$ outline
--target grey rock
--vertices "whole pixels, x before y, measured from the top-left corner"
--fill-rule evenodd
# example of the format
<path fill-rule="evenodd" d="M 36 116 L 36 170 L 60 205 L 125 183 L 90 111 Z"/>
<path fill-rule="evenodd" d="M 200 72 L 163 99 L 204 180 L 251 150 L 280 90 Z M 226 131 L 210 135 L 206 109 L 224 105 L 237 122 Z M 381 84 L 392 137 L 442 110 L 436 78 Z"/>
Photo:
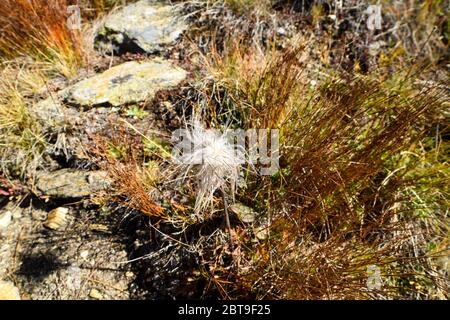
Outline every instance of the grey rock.
<path fill-rule="evenodd" d="M 100 171 L 89 172 L 70 169 L 62 169 L 52 172 L 41 172 L 37 174 L 36 183 L 36 188 L 38 193 L 56 198 L 66 199 L 69 198 L 80 198 L 87 197 L 94 193 L 102 190 L 108 187 L 109 183 L 106 172 Z"/>
<path fill-rule="evenodd" d="M 134 61 L 128 62 L 111 68 L 100 74 L 82 81 L 69 88 L 62 94 L 70 103 L 85 107 L 107 105 L 117 106 L 144 101 L 153 98 L 157 91 L 171 88 L 177 85 L 186 78 L 187 72 L 180 68 L 173 66 L 169 61 L 161 59 L 154 59 L 148 62 L 141 63 Z"/>
<path fill-rule="evenodd" d="M 177 7 L 169 5 L 158 4 L 153 1 L 145 0 L 124 7 L 119 11 L 109 16 L 99 31 L 96 38 L 95 46 L 99 51 L 120 53 L 127 52 L 139 52 L 154 53 L 163 50 L 164 46 L 171 44 L 175 41 L 188 26 Z"/>

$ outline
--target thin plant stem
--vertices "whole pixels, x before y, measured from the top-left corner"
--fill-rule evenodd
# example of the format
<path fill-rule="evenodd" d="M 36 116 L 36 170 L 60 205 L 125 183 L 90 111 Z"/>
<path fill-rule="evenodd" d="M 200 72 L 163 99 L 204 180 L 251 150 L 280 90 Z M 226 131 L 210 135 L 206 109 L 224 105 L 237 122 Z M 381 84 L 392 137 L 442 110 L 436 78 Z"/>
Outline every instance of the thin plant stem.
<path fill-rule="evenodd" d="M 232 236 L 231 227 L 228 210 L 228 204 L 225 192 L 222 187 L 220 190 L 221 190 L 223 201 L 224 206 L 225 218 L 226 227 L 227 227 L 230 239 L 230 246 L 232 253 L 234 250 L 233 240 Z"/>

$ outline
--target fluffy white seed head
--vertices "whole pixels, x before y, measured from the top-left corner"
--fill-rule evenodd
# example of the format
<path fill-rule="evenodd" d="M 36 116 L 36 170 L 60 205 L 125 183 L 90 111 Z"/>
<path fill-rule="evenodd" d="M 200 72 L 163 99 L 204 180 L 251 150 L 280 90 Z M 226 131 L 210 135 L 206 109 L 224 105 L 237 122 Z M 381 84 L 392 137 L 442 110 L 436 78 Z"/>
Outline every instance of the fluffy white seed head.
<path fill-rule="evenodd" d="M 245 160 L 245 152 L 227 139 L 226 134 L 213 129 L 205 129 L 198 119 L 194 118 L 189 129 L 184 131 L 184 135 L 185 143 L 191 147 L 173 159 L 178 163 L 177 170 L 180 180 L 184 180 L 189 174 L 195 174 L 198 191 L 195 207 L 195 213 L 198 214 L 206 210 L 212 205 L 214 192 L 220 189 L 225 192 L 229 192 L 234 200 L 234 193 L 240 179 L 241 167 Z"/>

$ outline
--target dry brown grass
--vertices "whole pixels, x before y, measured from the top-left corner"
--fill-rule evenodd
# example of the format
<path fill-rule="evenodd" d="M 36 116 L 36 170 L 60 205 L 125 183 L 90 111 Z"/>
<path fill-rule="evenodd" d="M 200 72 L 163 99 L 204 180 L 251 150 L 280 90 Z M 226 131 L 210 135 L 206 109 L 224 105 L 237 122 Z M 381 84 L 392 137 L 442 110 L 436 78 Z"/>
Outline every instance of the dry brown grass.
<path fill-rule="evenodd" d="M 137 210 L 150 217 L 157 217 L 161 218 L 165 216 L 165 211 L 156 201 L 153 195 L 157 190 L 156 184 L 160 178 L 158 167 L 156 160 L 151 162 L 152 166 L 146 166 L 142 153 L 143 147 L 141 139 L 128 132 L 124 127 L 119 127 L 117 133 L 110 137 L 103 137 L 97 136 L 93 137 L 93 145 L 90 151 L 93 158 L 102 168 L 108 172 L 109 177 L 112 181 L 113 194 L 109 194 L 105 196 L 105 200 L 114 202 L 132 209 Z"/>
<path fill-rule="evenodd" d="M 43 66 L 11 63 L 7 65 L 1 65 L 0 76 L 0 170 L 6 178 L 19 177 L 23 178 L 26 174 L 34 171 L 47 144 L 44 133 L 40 124 L 32 113 L 28 106 L 32 103 L 33 97 L 41 90 L 45 83 L 45 77 L 42 73 Z"/>
<path fill-rule="evenodd" d="M 124 202 L 118 201 L 130 208 L 137 210 L 151 217 L 164 217 L 164 209 L 156 203 L 154 198 L 151 196 L 151 192 L 154 191 L 154 187 L 149 184 L 147 172 L 143 171 L 141 167 L 135 163 L 127 163 L 125 166 L 123 163 L 115 162 L 111 162 L 108 166 L 109 173 L 114 182 L 114 186 L 119 195 L 126 197 Z"/>
<path fill-rule="evenodd" d="M 408 187 L 421 188 L 431 183 L 407 177 L 413 169 L 401 166 L 397 160 L 401 152 L 413 148 L 427 135 L 434 124 L 443 123 L 446 96 L 435 86 L 423 88 L 414 85 L 414 72 L 404 72 L 383 80 L 362 76 L 344 80 L 332 76 L 312 87 L 303 71 L 302 46 L 279 53 L 272 53 L 259 58 L 258 51 L 244 49 L 241 45 L 240 50 L 229 50 L 225 56 L 219 56 L 214 50 L 209 65 L 215 80 L 213 90 L 206 89 L 205 93 L 208 110 L 217 119 L 218 110 L 232 116 L 236 124 L 249 128 L 278 128 L 281 133 L 281 172 L 271 177 L 249 178 L 250 187 L 241 194 L 241 200 L 255 208 L 269 221 L 270 239 L 251 244 L 254 238 L 245 232 L 241 239 L 241 254 L 246 266 L 238 282 L 259 298 L 313 299 L 348 298 L 379 298 L 412 296 L 431 297 L 423 287 L 433 288 L 442 294 L 446 292 L 442 275 L 431 274 L 427 265 L 431 259 L 448 253 L 448 247 L 430 253 L 423 249 L 433 237 L 445 242 L 445 231 L 441 230 L 423 238 L 421 244 L 414 243 L 413 234 L 421 233 L 423 222 L 410 205 L 411 195 L 406 192 Z M 384 284 L 381 290 L 369 291 L 367 287 L 368 268 L 374 264 L 380 268 Z M 429 218 L 448 220 L 445 213 L 447 203 L 441 176 L 438 188 L 444 193 L 440 200 L 427 198 L 439 208 Z M 421 284 L 416 287 L 403 284 L 414 278 Z"/>

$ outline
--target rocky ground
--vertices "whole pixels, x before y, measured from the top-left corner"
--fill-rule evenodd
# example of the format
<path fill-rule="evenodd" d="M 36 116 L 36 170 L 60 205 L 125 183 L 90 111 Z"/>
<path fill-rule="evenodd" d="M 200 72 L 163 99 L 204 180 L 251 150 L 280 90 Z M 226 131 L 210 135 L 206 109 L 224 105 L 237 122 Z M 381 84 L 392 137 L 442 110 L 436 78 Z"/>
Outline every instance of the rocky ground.
<path fill-rule="evenodd" d="M 180 292 L 180 281 L 186 281 L 187 275 L 176 277 L 177 271 L 169 279 L 165 279 L 165 270 L 176 270 L 183 262 L 183 256 L 172 256 L 168 254 L 171 246 L 149 245 L 149 227 L 144 225 L 138 214 L 119 212 L 120 208 L 116 210 L 100 210 L 99 206 L 92 204 L 92 195 L 108 188 L 108 182 L 104 173 L 86 158 L 85 148 L 91 144 L 89 138 L 97 133 L 108 134 L 106 124 L 118 124 L 124 116 L 119 107 L 140 106 L 152 100 L 157 92 L 173 88 L 186 79 L 188 72 L 177 66 L 177 61 L 167 60 L 164 56 L 188 25 L 176 7 L 141 1 L 123 8 L 108 18 L 98 32 L 95 44 L 98 50 L 116 54 L 131 53 L 139 55 L 131 58 L 107 58 L 110 64 L 72 84 L 64 84 L 49 97 L 39 102 L 33 110 L 49 133 L 55 136 L 56 147 L 46 153 L 43 163 L 34 178 L 34 190 L 25 198 L 7 203 L 0 211 L 0 299 L 112 299 L 186 297 L 199 294 L 198 290 L 190 291 L 187 286 Z M 169 103 L 155 107 L 142 121 L 127 120 L 134 123 L 144 134 L 149 130 L 165 127 L 171 120 Z"/>
<path fill-rule="evenodd" d="M 3 233 L 2 244 L 0 248 L 0 277 L 4 279 L 10 279 L 8 290 L 13 298 L 18 296 L 12 287 L 13 283 L 18 289 L 19 296 L 23 299 L 126 299 L 130 297 L 128 289 L 135 276 L 127 263 L 128 257 L 124 240 L 110 230 L 111 224 L 106 214 L 99 216 L 98 210 L 90 211 L 76 205 L 55 208 L 52 212 L 46 205 L 41 208 L 30 199 L 29 204 L 22 207 L 8 205 L 2 212 L 2 216 L 12 216 L 10 224 L 3 226 Z M 7 297 L 8 293 L 2 291 L 2 295 Z"/>

